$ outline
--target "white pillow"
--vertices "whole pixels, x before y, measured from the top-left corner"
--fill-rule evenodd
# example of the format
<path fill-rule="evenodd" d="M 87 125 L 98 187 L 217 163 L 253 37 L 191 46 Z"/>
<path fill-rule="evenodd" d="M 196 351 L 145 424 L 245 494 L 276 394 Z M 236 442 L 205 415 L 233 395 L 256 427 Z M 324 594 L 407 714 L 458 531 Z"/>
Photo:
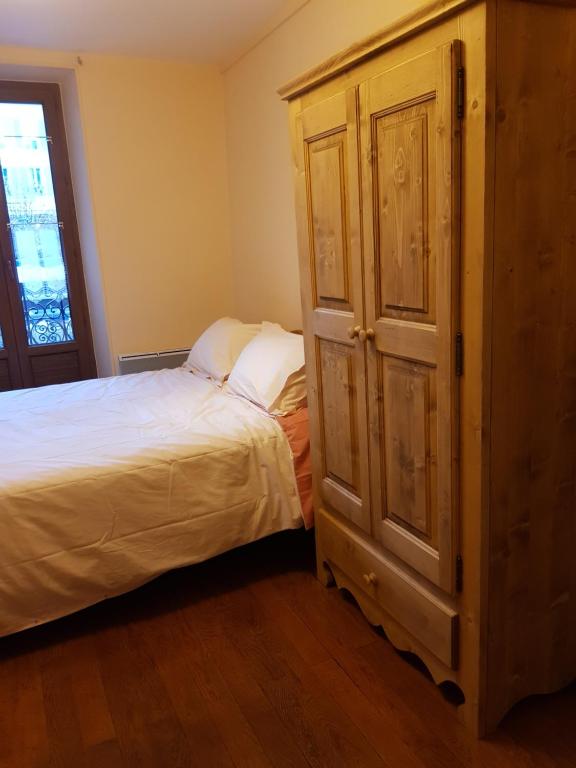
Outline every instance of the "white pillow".
<path fill-rule="evenodd" d="M 278 325 L 264 322 L 260 333 L 249 342 L 240 355 L 227 382 L 226 392 L 243 397 L 275 415 L 284 415 L 295 410 L 304 404 L 306 397 L 304 345 L 302 336 L 287 332 Z"/>
<path fill-rule="evenodd" d="M 236 319 L 225 317 L 215 322 L 204 331 L 192 348 L 186 361 L 185 366 L 201 376 L 212 380 L 221 385 L 230 374 L 240 354 L 244 348 L 261 330 L 261 326 L 254 324 L 245 324 Z"/>

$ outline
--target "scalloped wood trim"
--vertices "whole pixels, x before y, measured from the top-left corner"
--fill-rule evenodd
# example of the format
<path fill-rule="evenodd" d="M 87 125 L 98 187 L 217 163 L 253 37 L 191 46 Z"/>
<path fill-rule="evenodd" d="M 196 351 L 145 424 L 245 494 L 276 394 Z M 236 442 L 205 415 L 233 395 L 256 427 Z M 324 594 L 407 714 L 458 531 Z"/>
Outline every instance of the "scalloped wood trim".
<path fill-rule="evenodd" d="M 279 89 L 278 93 L 284 100 L 289 100 L 333 77 L 359 62 L 368 58 L 412 35 L 480 1 L 481 0 L 434 0 L 411 14 L 403 17 L 396 22 L 346 49 L 294 79 Z"/>
<path fill-rule="evenodd" d="M 459 680 L 457 675 L 443 664 L 420 643 L 408 633 L 388 614 L 373 600 L 367 595 L 335 565 L 324 562 L 323 567 L 330 571 L 338 588 L 347 590 L 354 598 L 367 620 L 374 626 L 380 626 L 384 631 L 388 639 L 396 650 L 413 653 L 424 663 L 436 685 L 448 682 L 452 682 L 459 686 Z"/>
<path fill-rule="evenodd" d="M 332 513 L 320 508 L 316 514 L 318 564 L 328 563 L 331 569 L 355 584 L 364 600 L 369 599 L 375 610 L 392 619 L 408 637 L 414 638 L 427 655 L 449 669 L 458 669 L 459 619 L 456 611 L 422 584 L 422 579 L 408 574 L 405 569 L 394 563 L 375 542 Z"/>

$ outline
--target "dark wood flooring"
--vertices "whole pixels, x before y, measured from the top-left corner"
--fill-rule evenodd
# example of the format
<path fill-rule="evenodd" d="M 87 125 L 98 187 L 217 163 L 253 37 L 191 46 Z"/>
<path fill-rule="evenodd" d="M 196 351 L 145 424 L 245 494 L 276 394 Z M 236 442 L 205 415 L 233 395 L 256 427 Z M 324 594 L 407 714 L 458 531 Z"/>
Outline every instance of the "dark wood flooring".
<path fill-rule="evenodd" d="M 334 589 L 327 590 L 314 579 L 312 538 L 299 532 L 282 534 L 191 568 L 169 574 L 136 591 L 43 627 L 0 640 L 0 767 L 101 768 L 260 767 L 294 768 L 298 767 L 479 768 L 567 768 L 576 766 L 576 686 L 552 696 L 532 698 L 516 707 L 492 739 L 479 743 L 466 735 L 453 709 L 426 675 L 396 652 L 382 635 L 369 626 L 354 603 Z"/>

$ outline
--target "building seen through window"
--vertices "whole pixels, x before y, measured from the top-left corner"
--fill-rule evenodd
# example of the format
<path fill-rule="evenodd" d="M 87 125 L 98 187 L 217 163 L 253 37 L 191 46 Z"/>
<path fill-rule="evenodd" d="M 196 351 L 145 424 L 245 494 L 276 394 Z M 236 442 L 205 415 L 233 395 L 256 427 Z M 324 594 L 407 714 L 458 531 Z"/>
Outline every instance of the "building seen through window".
<path fill-rule="evenodd" d="M 69 309 L 67 277 L 60 236 L 60 226 L 57 215 L 50 162 L 49 147 L 50 138 L 46 134 L 43 108 L 41 104 L 25 103 L 0 103 L 0 161 L 18 282 L 27 323 L 28 343 L 32 345 L 68 341 L 74 338 Z M 38 314 L 42 314 L 44 322 L 38 325 Z M 0 345 L 4 344 L 0 334 Z"/>

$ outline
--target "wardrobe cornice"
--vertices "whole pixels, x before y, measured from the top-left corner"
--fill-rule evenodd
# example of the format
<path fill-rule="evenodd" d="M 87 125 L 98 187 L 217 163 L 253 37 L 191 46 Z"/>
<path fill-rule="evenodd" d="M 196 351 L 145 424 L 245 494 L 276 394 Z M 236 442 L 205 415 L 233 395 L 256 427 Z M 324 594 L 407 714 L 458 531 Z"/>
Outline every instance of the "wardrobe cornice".
<path fill-rule="evenodd" d="M 347 69 L 414 35 L 452 15 L 459 13 L 464 9 L 482 0 L 435 0 L 424 5 L 416 11 L 403 17 L 385 28 L 342 51 L 287 83 L 277 91 L 283 100 L 290 100 L 343 72 Z"/>

